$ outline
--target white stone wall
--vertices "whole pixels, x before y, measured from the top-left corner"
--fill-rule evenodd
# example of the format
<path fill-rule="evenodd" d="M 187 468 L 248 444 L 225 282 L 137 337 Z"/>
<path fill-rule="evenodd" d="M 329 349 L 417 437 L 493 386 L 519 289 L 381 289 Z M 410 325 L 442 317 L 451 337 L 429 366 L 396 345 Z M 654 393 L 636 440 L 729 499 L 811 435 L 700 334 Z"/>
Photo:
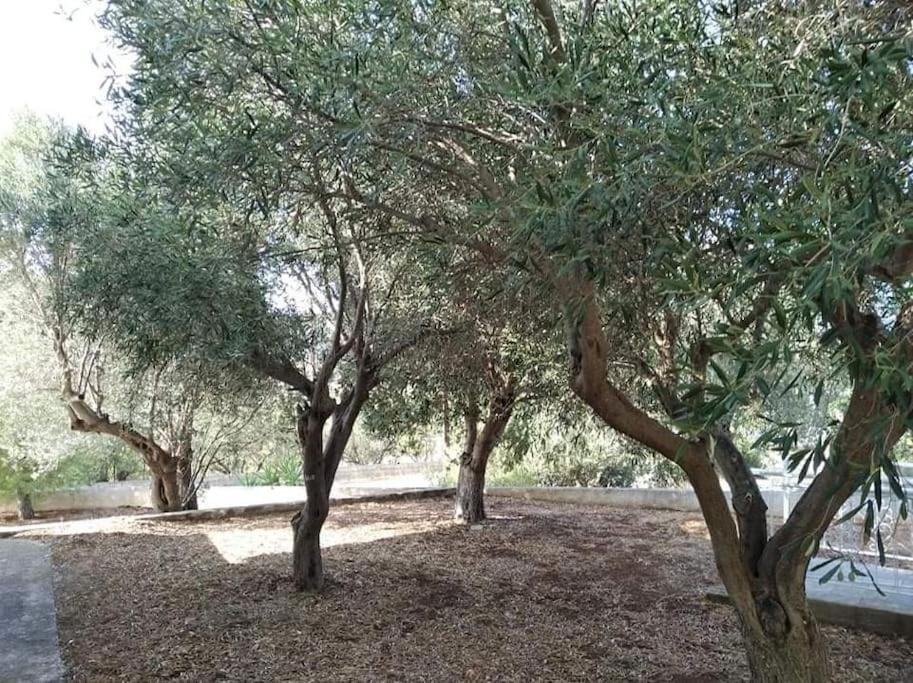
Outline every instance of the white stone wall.
<path fill-rule="evenodd" d="M 692 489 L 607 488 L 595 487 L 492 487 L 485 490 L 489 496 L 512 497 L 547 502 L 605 505 L 645 509 L 660 509 L 691 512 L 700 512 L 697 496 Z M 783 492 L 779 490 L 761 490 L 768 507 L 768 517 L 781 519 L 783 507 Z M 797 500 L 800 493 L 795 491 L 790 494 Z"/>
<path fill-rule="evenodd" d="M 150 507 L 150 483 L 148 479 L 102 483 L 38 494 L 32 498 L 36 511 L 72 511 L 126 507 Z M 447 464 L 443 461 L 431 461 L 383 465 L 340 465 L 333 491 L 334 497 L 351 495 L 363 491 L 390 489 L 422 488 L 436 485 L 434 478 Z M 304 486 L 243 486 L 238 477 L 220 476 L 208 477 L 199 495 L 199 507 L 208 509 L 231 506 L 302 501 L 305 497 Z M 13 514 L 17 511 L 15 498 L 3 496 L 0 500 L 0 514 Z"/>

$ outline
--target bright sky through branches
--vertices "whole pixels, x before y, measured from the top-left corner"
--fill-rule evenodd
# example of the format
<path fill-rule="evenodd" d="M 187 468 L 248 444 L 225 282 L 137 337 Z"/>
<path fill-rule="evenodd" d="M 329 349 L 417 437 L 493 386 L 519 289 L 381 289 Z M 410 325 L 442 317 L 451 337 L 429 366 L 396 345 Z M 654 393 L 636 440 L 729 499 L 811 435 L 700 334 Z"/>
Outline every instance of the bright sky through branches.
<path fill-rule="evenodd" d="M 58 117 L 71 125 L 81 124 L 94 132 L 102 132 L 108 119 L 109 107 L 106 103 L 102 85 L 107 72 L 100 66 L 113 57 L 121 74 L 128 61 L 105 42 L 105 32 L 95 24 L 94 18 L 100 6 L 97 1 L 73 0 L 0 0 L 0 136 L 8 132 L 12 118 L 16 113 L 28 109 L 37 114 Z M 100 65 L 93 64 L 93 55 Z"/>

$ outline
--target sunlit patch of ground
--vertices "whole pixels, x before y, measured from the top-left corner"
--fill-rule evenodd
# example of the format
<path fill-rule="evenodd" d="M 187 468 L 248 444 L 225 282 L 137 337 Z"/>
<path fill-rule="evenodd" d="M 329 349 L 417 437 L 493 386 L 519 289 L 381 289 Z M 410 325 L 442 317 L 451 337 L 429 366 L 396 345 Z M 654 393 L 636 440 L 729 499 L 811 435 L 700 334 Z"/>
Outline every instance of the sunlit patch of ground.
<path fill-rule="evenodd" d="M 292 553 L 292 535 L 291 526 L 285 528 L 277 527 L 262 529 L 244 529 L 208 530 L 204 534 L 226 562 L 237 564 L 258 556 L 277 553 Z M 352 528 L 328 528 L 322 535 L 322 545 L 324 549 L 343 544 L 366 543 L 407 534 L 421 533 L 433 530 L 435 524 L 386 523 L 363 524 Z"/>
<path fill-rule="evenodd" d="M 324 537 L 328 590 L 317 596 L 294 593 L 290 581 L 290 515 L 197 522 L 164 523 L 123 519 L 79 535 L 32 535 L 52 545 L 60 638 L 70 678 L 79 681 L 560 681 L 738 681 L 747 679 L 737 620 L 729 608 L 710 605 L 702 596 L 717 579 L 702 520 L 693 514 L 496 500 L 488 504 L 493 519 L 478 529 L 451 523 L 452 502 L 441 500 L 356 505 L 332 508 Z M 824 630 L 841 681 L 913 681 L 913 647 L 907 641 L 836 629 Z"/>
<path fill-rule="evenodd" d="M 680 523 L 680 529 L 686 534 L 695 536 L 699 536 L 705 539 L 709 540 L 709 533 L 705 523 L 702 519 L 687 519 Z"/>

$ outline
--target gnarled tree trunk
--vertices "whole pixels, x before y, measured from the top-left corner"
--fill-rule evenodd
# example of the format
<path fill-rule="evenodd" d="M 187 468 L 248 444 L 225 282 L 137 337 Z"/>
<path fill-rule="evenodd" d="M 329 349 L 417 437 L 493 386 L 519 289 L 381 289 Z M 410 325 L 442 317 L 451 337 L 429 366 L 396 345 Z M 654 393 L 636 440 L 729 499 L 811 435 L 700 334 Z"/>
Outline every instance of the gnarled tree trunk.
<path fill-rule="evenodd" d="M 297 421 L 297 434 L 302 457 L 303 476 L 307 499 L 305 505 L 292 519 L 293 535 L 293 581 L 296 589 L 303 591 L 320 591 L 323 587 L 324 581 L 320 534 L 329 512 L 329 488 L 327 481 L 323 442 L 324 425 L 333 413 L 329 396 L 325 394 L 315 396 L 309 409 L 299 409 Z"/>
<path fill-rule="evenodd" d="M 456 490 L 454 515 L 455 519 L 471 523 L 480 521 L 485 518 L 483 497 L 484 481 L 484 465 L 480 473 L 479 468 L 474 468 L 472 462 L 478 439 L 478 424 L 479 412 L 477 406 L 473 403 L 464 412 L 464 444 L 460 455 L 458 479 Z"/>
<path fill-rule="evenodd" d="M 158 512 L 169 512 L 182 510 L 182 501 L 176 468 L 172 468 L 152 470 L 152 478 L 150 496 L 152 505 Z"/>
<path fill-rule="evenodd" d="M 741 615 L 742 621 L 742 633 L 752 679 L 758 683 L 828 683 L 833 680 L 826 652 L 814 618 L 809 615 L 809 621 L 791 627 L 784 635 L 772 635 L 764 631 L 759 622 Z"/>
<path fill-rule="evenodd" d="M 177 476 L 179 492 L 179 497 L 182 502 L 181 509 L 186 510 L 195 510 L 199 508 L 197 492 L 193 480 L 192 466 L 190 462 L 182 461 L 178 462 Z"/>
<path fill-rule="evenodd" d="M 302 509 L 291 520 L 293 531 L 293 581 L 297 590 L 317 592 L 323 588 L 324 579 L 320 533 L 329 513 L 329 496 L 336 473 L 356 419 L 376 378 L 365 356 L 353 387 L 339 402 L 330 397 L 326 384 L 317 385 L 311 395 L 310 404 L 305 408 L 298 407 L 297 434 L 302 457 L 303 473 L 307 499 Z M 324 428 L 331 417 L 333 424 L 324 439 Z"/>
<path fill-rule="evenodd" d="M 484 504 L 485 466 L 477 467 L 470 461 L 461 460 L 456 492 L 454 517 L 458 520 L 470 524 L 474 524 L 480 522 L 486 518 Z"/>
<path fill-rule="evenodd" d="M 771 576 L 748 577 L 749 582 L 731 581 L 730 596 L 740 619 L 742 636 L 753 681 L 764 683 L 824 683 L 832 679 L 827 653 L 816 622 L 807 605 L 804 582 L 808 562 L 804 553 L 801 549 L 784 556 L 780 574 L 781 585 Z"/>
<path fill-rule="evenodd" d="M 18 519 L 24 521 L 34 519 L 36 515 L 32 503 L 30 493 L 22 491 L 17 491 L 17 507 Z"/>
<path fill-rule="evenodd" d="M 62 394 L 70 420 L 71 430 L 82 432 L 107 435 L 118 439 L 138 453 L 152 473 L 150 498 L 152 506 L 162 513 L 176 510 L 196 508 L 196 500 L 189 490 L 192 480 L 192 452 L 191 443 L 193 420 L 192 406 L 187 412 L 182 423 L 178 446 L 173 451 L 163 447 L 157 442 L 153 433 L 143 434 L 129 423 L 113 419 L 101 410 L 101 393 L 97 394 L 95 406 L 90 405 L 85 396 L 74 388 L 73 371 L 66 349 L 67 336 L 62 327 L 56 325 L 53 330 L 56 351 L 63 375 Z"/>
<path fill-rule="evenodd" d="M 320 534 L 328 515 L 329 507 L 327 498 L 321 501 L 315 497 L 308 500 L 301 511 L 292 518 L 292 524 L 294 536 L 293 547 L 293 580 L 296 590 L 314 592 L 323 590 L 324 580 Z"/>
<path fill-rule="evenodd" d="M 460 466 L 456 492 L 454 513 L 455 519 L 470 524 L 478 523 L 486 518 L 484 503 L 485 474 L 490 457 L 502 436 L 512 413 L 515 396 L 512 384 L 508 381 L 490 400 L 485 422 L 480 433 L 478 429 L 478 410 L 474 405 L 465 411 L 464 418 L 466 435 L 460 459 Z"/>
<path fill-rule="evenodd" d="M 583 304 L 570 308 L 567 317 L 572 390 L 608 425 L 647 446 L 682 466 L 696 494 L 710 534 L 717 569 L 739 616 L 753 681 L 814 683 L 831 680 L 827 654 L 806 600 L 804 583 L 810 556 L 841 506 L 863 482 L 878 454 L 889 452 L 906 429 L 906 422 L 887 398 L 865 381 L 855 380 L 850 402 L 831 448 L 826 467 L 816 474 L 780 530 L 768 538 L 764 505 L 749 467 L 724 430 L 717 427 L 696 438 L 687 438 L 670 429 L 631 403 L 627 396 L 609 381 L 607 374 L 607 344 L 590 284 L 578 282 L 575 287 L 565 287 L 569 300 Z M 732 489 L 732 512 L 728 504 L 718 476 L 723 473 Z"/>

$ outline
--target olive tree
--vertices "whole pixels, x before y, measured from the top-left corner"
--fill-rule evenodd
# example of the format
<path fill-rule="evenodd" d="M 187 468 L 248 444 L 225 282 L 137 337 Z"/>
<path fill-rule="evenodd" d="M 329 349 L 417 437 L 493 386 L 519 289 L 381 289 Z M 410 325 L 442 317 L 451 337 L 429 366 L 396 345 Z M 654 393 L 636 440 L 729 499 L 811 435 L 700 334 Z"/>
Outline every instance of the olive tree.
<path fill-rule="evenodd" d="M 54 476 L 62 462 L 75 446 L 61 419 L 57 391 L 57 377 L 52 350 L 40 337 L 40 328 L 22 309 L 21 302 L 28 299 L 23 290 L 8 273 L 0 273 L 0 325 L 4 331 L 3 350 L 0 354 L 0 493 L 15 496 L 19 519 L 29 519 L 35 516 L 33 496 L 57 483 Z"/>
<path fill-rule="evenodd" d="M 300 398 L 295 421 L 308 500 L 294 520 L 294 582 L 300 590 L 318 590 L 324 585 L 319 535 L 328 513 L 331 486 L 358 416 L 389 363 L 427 337 L 442 331 L 435 317 L 434 293 L 422 285 L 422 253 L 396 249 L 393 220 L 350 201 L 353 189 L 390 171 L 352 167 L 343 151 L 324 144 L 328 130 L 338 129 L 338 113 L 309 108 L 304 91 L 324 88 L 332 100 L 335 87 L 326 70 L 312 84 L 290 77 L 287 49 L 305 50 L 312 35 L 332 39 L 334 18 L 331 8 L 321 7 L 311 16 L 296 15 L 296 4 L 268 3 L 260 7 L 243 3 L 145 3 L 112 1 L 101 20 L 117 41 L 137 55 L 132 76 L 112 91 L 119 110 L 117 147 L 138 195 L 152 193 L 163 210 L 154 215 L 128 214 L 91 243 L 119 247 L 99 251 L 81 277 L 81 286 L 92 301 L 85 318 L 111 332 L 124 352 L 146 364 L 156 359 L 197 359 L 211 367 L 214 376 L 236 367 L 279 382 Z M 306 38 L 295 16 L 309 22 Z M 416 194 L 407 202 L 416 205 L 424 200 Z M 257 49 L 269 41 L 269 52 Z"/>
<path fill-rule="evenodd" d="M 454 423 L 462 427 L 463 438 L 457 459 L 458 469 L 454 514 L 456 520 L 472 525 L 485 519 L 484 493 L 486 469 L 518 408 L 525 420 L 535 420 L 539 410 L 564 389 L 555 364 L 545 365 L 543 359 L 560 354 L 560 342 L 551 335 L 534 335 L 543 319 L 524 283 L 496 264 L 479 261 L 479 255 L 458 255 L 447 247 L 423 245 L 425 251 L 433 247 L 439 257 L 447 255 L 444 265 L 428 271 L 428 277 L 436 278 L 443 293 L 441 310 L 450 331 L 398 360 L 368 414 L 370 427 L 386 435 L 411 432 L 431 426 L 443 427 L 448 437 Z"/>
<path fill-rule="evenodd" d="M 863 507 L 878 504 L 883 472 L 903 496 L 889 453 L 910 420 L 908 329 L 904 285 L 909 273 L 909 171 L 903 139 L 909 128 L 909 45 L 897 31 L 898 14 L 838 2 L 787 9 L 765 5 L 740 17 L 708 17 L 679 3 L 582 15 L 565 6 L 534 2 L 529 27 L 518 31 L 534 48 L 519 47 L 525 77 L 538 81 L 554 152 L 552 167 L 528 181 L 543 190 L 522 221 L 530 261 L 546 283 L 565 299 L 572 389 L 604 422 L 679 464 L 694 488 L 709 528 L 718 570 L 739 614 L 752 673 L 757 680 L 830 680 L 824 643 L 805 600 L 805 573 L 822 535 L 846 500 L 861 488 Z M 757 395 L 797 390 L 795 378 L 787 372 L 796 356 L 819 362 L 817 374 L 845 373 L 854 390 L 841 420 L 810 449 L 796 450 L 796 425 L 776 423 L 758 445 L 774 441 L 789 464 L 812 476 L 804 494 L 784 524 L 772 535 L 767 528 L 766 506 L 748 462 L 727 431 L 727 423 Z M 614 340 L 625 301 L 653 336 L 653 349 L 642 362 L 665 410 L 653 412 L 614 379 L 613 365 L 623 358 Z M 817 345 L 833 351 L 826 366 L 812 352 Z M 599 95 L 606 82 L 628 96 Z M 619 250 L 634 255 L 634 263 L 617 262 Z M 719 478 L 730 484 L 731 511 Z M 769 384 L 764 376 L 776 367 L 779 379 Z"/>
<path fill-rule="evenodd" d="M 68 131 L 56 124 L 27 116 L 21 118 L 0 151 L 0 251 L 4 276 L 20 295 L 18 310 L 33 323 L 34 334 L 42 336 L 54 360 L 51 366 L 56 368 L 58 392 L 72 431 L 113 437 L 138 454 L 152 474 L 151 503 L 160 511 L 196 508 L 196 493 L 206 467 L 194 468 L 194 433 L 212 435 L 200 444 L 204 465 L 246 411 L 224 410 L 204 390 L 198 366 L 161 361 L 132 372 L 124 357 L 111 353 L 117 345 L 98 328 L 80 322 L 88 304 L 71 281 L 87 265 L 86 255 L 97 251 L 86 239 L 98 233 L 98 225 L 111 218 L 107 212 L 114 206 L 115 176 L 104 149 L 80 132 Z"/>

